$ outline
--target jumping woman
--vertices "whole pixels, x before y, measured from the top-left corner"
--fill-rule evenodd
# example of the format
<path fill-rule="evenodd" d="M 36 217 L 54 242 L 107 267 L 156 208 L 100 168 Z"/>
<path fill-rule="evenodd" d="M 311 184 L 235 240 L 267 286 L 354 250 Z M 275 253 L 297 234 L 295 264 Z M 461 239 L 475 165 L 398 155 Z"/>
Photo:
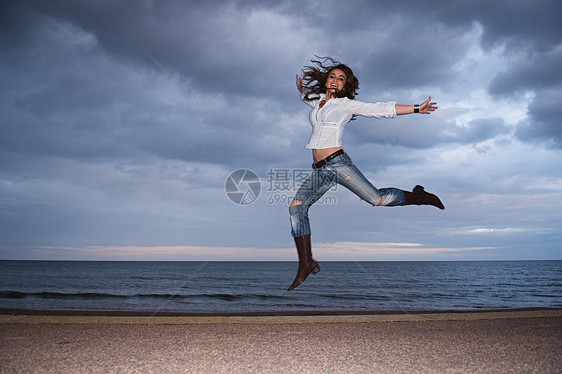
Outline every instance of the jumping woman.
<path fill-rule="evenodd" d="M 312 149 L 313 158 L 312 173 L 301 185 L 289 207 L 291 227 L 298 254 L 299 264 L 297 275 L 288 290 L 292 290 L 304 282 L 309 275 L 320 271 L 319 265 L 312 257 L 308 210 L 315 202 L 337 183 L 345 187 L 367 202 L 376 206 L 431 205 L 444 210 L 444 206 L 436 195 L 426 192 L 421 185 L 414 186 L 412 193 L 395 188 L 375 188 L 352 162 L 349 156 L 343 151 L 342 136 L 346 125 L 357 116 L 381 118 L 393 118 L 399 115 L 414 113 L 428 114 L 437 109 L 436 103 L 431 101 L 431 97 L 419 105 L 397 105 L 395 101 L 371 103 L 354 100 L 359 83 L 349 67 L 329 57 L 312 61 L 313 65 L 304 67 L 302 80 L 297 73 L 296 82 L 302 100 L 312 108 L 309 118 L 312 126 L 312 134 L 305 148 Z"/>

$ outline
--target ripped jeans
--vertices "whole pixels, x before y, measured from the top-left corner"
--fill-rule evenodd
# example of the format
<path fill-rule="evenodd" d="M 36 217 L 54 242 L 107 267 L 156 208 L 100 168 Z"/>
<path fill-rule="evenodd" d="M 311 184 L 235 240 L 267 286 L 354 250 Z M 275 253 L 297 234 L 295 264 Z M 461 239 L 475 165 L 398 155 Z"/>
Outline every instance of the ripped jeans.
<path fill-rule="evenodd" d="M 291 225 L 291 233 L 293 237 L 298 237 L 310 234 L 310 226 L 308 216 L 308 209 L 331 188 L 337 183 L 347 188 L 363 200 L 375 206 L 399 206 L 404 205 L 404 194 L 402 190 L 395 188 L 383 188 L 379 189 L 375 188 L 353 163 L 347 154 L 345 153 L 334 158 L 321 167 L 313 170 L 312 174 L 305 180 L 297 192 L 293 201 L 299 201 L 302 203 L 289 208 Z"/>

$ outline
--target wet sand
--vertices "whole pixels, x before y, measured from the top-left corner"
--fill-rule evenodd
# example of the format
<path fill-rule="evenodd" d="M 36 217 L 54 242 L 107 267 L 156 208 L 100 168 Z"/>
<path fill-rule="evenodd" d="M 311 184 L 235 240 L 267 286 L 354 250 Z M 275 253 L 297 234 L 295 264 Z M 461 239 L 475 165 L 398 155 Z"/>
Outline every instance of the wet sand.
<path fill-rule="evenodd" d="M 97 313 L 35 314 L 3 311 L 0 317 L 0 373 L 167 373 L 171 372 L 190 373 L 529 373 L 562 373 L 562 310 L 551 310 L 504 311 L 469 313 L 414 313 L 293 315 L 185 316 L 155 316 Z"/>

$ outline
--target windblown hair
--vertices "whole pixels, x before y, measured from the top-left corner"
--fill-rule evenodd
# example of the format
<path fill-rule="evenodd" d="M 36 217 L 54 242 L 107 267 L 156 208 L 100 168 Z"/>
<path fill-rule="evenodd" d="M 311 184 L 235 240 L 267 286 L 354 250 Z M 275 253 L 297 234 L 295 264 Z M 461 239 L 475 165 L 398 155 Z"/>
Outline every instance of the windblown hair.
<path fill-rule="evenodd" d="M 314 64 L 310 66 L 305 66 L 302 70 L 303 72 L 302 85 L 306 100 L 310 100 L 317 99 L 322 94 L 326 92 L 326 88 L 325 85 L 330 72 L 335 69 L 340 69 L 345 72 L 347 78 L 343 90 L 336 92 L 336 97 L 346 97 L 350 99 L 354 99 L 357 93 L 359 84 L 358 80 L 354 75 L 352 70 L 347 66 L 329 57 L 324 57 L 314 56 L 318 59 L 310 61 Z"/>

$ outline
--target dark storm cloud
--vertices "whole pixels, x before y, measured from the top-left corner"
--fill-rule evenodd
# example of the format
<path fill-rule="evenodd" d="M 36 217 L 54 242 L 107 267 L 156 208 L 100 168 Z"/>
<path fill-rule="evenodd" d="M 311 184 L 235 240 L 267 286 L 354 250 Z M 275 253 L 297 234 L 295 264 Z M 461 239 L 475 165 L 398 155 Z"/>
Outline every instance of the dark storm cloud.
<path fill-rule="evenodd" d="M 512 63 L 507 71 L 501 72 L 493 79 L 489 87 L 490 94 L 501 96 L 521 95 L 527 90 L 531 90 L 535 91 L 555 87 L 562 87 L 562 74 L 560 74 L 560 66 L 562 66 L 562 39 L 558 48 L 542 53 L 530 51 L 526 51 L 515 54 L 511 57 Z"/>
<path fill-rule="evenodd" d="M 532 92 L 534 97 L 527 110 L 529 119 L 520 125 L 516 134 L 519 141 L 534 143 L 543 143 L 549 147 L 562 148 L 562 135 L 560 123 L 561 114 L 560 103 L 562 99 L 562 74 L 560 74 L 560 66 L 562 66 L 562 40 L 558 48 L 543 53 L 535 52 L 520 53 L 513 59 L 514 63 L 504 72 L 499 73 L 491 82 L 489 89 L 493 95 L 501 97 L 519 97 Z"/>
<path fill-rule="evenodd" d="M 172 79 L 178 73 L 184 90 L 234 97 L 268 97 L 296 109 L 300 108 L 295 96 L 292 74 L 302 64 L 282 55 L 287 45 L 281 45 L 277 35 L 268 35 L 272 56 L 251 44 L 260 41 L 259 31 L 269 25 L 253 19 L 254 12 L 267 11 L 290 17 L 289 26 L 302 26 L 303 32 L 316 31 L 321 35 L 309 35 L 312 55 L 316 49 L 340 52 L 334 56 L 350 62 L 361 79 L 360 100 L 388 100 L 385 90 L 407 90 L 413 87 L 436 86 L 460 79 L 452 66 L 466 56 L 469 42 L 467 31 L 475 22 L 482 26 L 482 44 L 487 48 L 504 42 L 509 65 L 492 80 L 489 89 L 493 95 L 512 96 L 520 92 L 560 86 L 560 51 L 553 48 L 560 43 L 561 29 L 552 13 L 559 5 L 542 1 L 539 5 L 517 2 L 506 8 L 496 3 L 430 2 L 426 14 L 402 12 L 409 2 L 399 1 L 382 6 L 369 1 L 349 3 L 336 2 L 168 2 L 164 3 L 112 1 L 98 2 L 53 1 L 36 3 L 8 2 L 3 5 L 3 36 L 4 60 L 9 67 L 4 75 L 15 76 L 13 85 L 21 84 L 17 95 L 11 96 L 14 111 L 35 117 L 22 126 L 14 120 L 8 132 L 13 138 L 5 140 L 6 148 L 24 146 L 23 139 L 35 139 L 35 150 L 48 149 L 75 154 L 120 144 L 126 149 L 153 154 L 159 157 L 220 162 L 220 149 L 235 152 L 255 147 L 248 134 L 260 137 L 268 133 L 255 122 L 250 105 L 244 114 L 223 113 L 207 102 L 197 107 L 189 95 L 184 95 L 185 102 L 192 110 L 178 111 L 144 96 L 134 77 L 124 72 L 129 66 L 143 73 L 150 71 Z M 472 141 L 472 137 L 457 128 L 446 136 L 430 139 L 414 136 L 397 139 L 399 143 L 415 148 L 428 147 L 444 141 Z M 159 119 L 154 113 L 177 111 L 174 119 Z M 384 143 L 397 140 L 393 132 L 377 140 Z M 185 117 L 183 129 L 173 124 Z M 157 121 L 161 126 L 147 126 L 150 121 Z M 183 146 L 178 139 L 193 140 Z M 282 84 L 271 84 L 277 79 Z"/>
<path fill-rule="evenodd" d="M 537 95 L 529 106 L 528 111 L 530 120 L 520 124 L 515 134 L 520 141 L 534 143 L 542 143 L 549 147 L 558 148 L 562 148 L 562 127 L 560 121 L 562 117 L 562 109 L 560 104 L 562 100 L 562 90 L 544 90 Z"/>
<path fill-rule="evenodd" d="M 202 2 L 172 2 L 165 4 L 139 3 L 132 7 L 129 2 L 101 2 L 94 4 L 61 1 L 45 3 L 7 3 L 3 13 L 8 20 L 3 26 L 11 37 L 2 41 L 9 52 L 3 55 L 3 75 L 9 78 L 10 91 L 4 105 L 10 120 L 5 126 L 4 149 L 20 153 L 80 158 L 137 157 L 152 155 L 159 158 L 235 165 L 247 160 L 255 162 L 271 160 L 271 153 L 252 148 L 261 146 L 253 138 L 260 139 L 275 126 L 256 126 L 255 107 L 236 97 L 272 95 L 272 90 L 294 90 L 291 71 L 291 83 L 269 84 L 271 57 L 261 52 L 249 54 L 253 46 L 242 38 L 236 39 L 236 30 L 228 27 L 249 22 L 252 7 L 228 2 L 219 7 Z M 164 102 L 148 86 L 155 77 L 169 82 L 179 94 L 181 102 L 174 106 Z M 214 103 L 202 98 L 205 93 L 214 95 L 213 101 L 229 96 L 229 106 L 218 109 Z M 302 108 L 298 100 L 291 100 L 289 107 Z M 257 35 L 240 35 L 251 39 Z M 276 82 L 287 82 L 276 77 Z"/>
<path fill-rule="evenodd" d="M 555 0 L 539 0 L 535 1 L 517 0 L 507 2 L 474 0 L 472 1 L 449 1 L 445 2 L 439 1 L 426 3 L 440 21 L 452 28 L 465 28 L 476 22 L 483 26 L 482 43 L 484 47 L 491 48 L 506 42 L 508 50 L 516 50 L 530 47 L 535 50 L 540 51 L 550 50 L 558 45 L 562 38 L 562 28 L 559 21 L 559 16 L 562 12 L 562 3 Z"/>
<path fill-rule="evenodd" d="M 251 45 L 261 37 L 260 32 L 268 27 L 264 20 L 253 22 L 252 12 L 264 11 L 275 12 L 288 16 L 293 20 L 286 32 L 299 32 L 299 25 L 302 30 L 300 37 L 310 37 L 310 56 L 325 49 L 339 59 L 351 54 L 353 61 L 344 61 L 363 68 L 365 81 L 370 78 L 379 83 L 395 73 L 399 64 L 408 63 L 408 67 L 392 78 L 392 86 L 418 86 L 454 76 L 449 67 L 466 53 L 467 41 L 463 39 L 463 30 L 443 30 L 442 22 L 402 12 L 403 7 L 383 6 L 369 1 L 350 4 L 339 2 L 282 2 L 273 7 L 272 3 L 256 2 L 169 2 L 162 4 L 147 2 L 137 3 L 131 8 L 131 3 L 118 1 L 90 3 L 67 1 L 56 1 L 37 4 L 35 18 L 50 18 L 57 22 L 67 23 L 94 36 L 100 47 L 112 55 L 154 68 L 151 55 L 168 68 L 190 78 L 190 87 L 203 91 L 220 91 L 232 94 L 261 95 L 280 90 L 278 85 L 270 85 L 271 73 L 278 74 L 286 70 L 280 66 L 296 63 L 280 52 L 288 47 L 277 35 L 267 35 L 267 42 L 272 46 L 269 54 Z M 23 29 L 18 29 L 20 34 L 29 33 Z"/>
<path fill-rule="evenodd" d="M 98 41 L 76 24 L 50 16 L 40 15 L 38 10 L 33 11 L 24 6 L 17 6 L 8 14 L 16 19 L 21 13 L 20 22 L 13 21 L 5 26 L 19 43 L 4 43 L 10 53 L 3 54 L 3 73 L 8 90 L 1 93 L 8 96 L 2 103 L 6 120 L 3 126 L 2 146 L 4 150 L 21 153 L 76 158 L 141 157 L 144 151 L 165 158 L 176 158 L 188 161 L 200 160 L 217 161 L 221 153 L 230 151 L 231 160 L 239 159 L 240 149 L 234 148 L 218 125 L 204 115 L 199 107 L 193 110 L 187 97 L 183 106 L 173 107 L 148 94 L 147 81 L 139 80 L 138 70 L 128 68 L 118 60 L 103 53 Z M 194 120 L 198 126 L 192 126 L 185 118 Z M 33 20 L 26 28 L 25 21 Z M 110 23 L 112 16 L 105 20 Z"/>
<path fill-rule="evenodd" d="M 474 144 L 486 141 L 500 135 L 508 135 L 510 131 L 501 118 L 495 118 L 479 119 L 471 121 L 465 125 L 460 125 L 453 121 L 448 121 L 444 123 L 427 118 L 428 119 L 415 121 L 397 120 L 391 124 L 368 124 L 365 120 L 352 125 L 354 129 L 349 131 L 347 140 L 356 144 L 382 144 L 403 146 L 408 148 L 417 149 L 431 148 L 437 146 L 450 143 L 457 144 Z"/>
<path fill-rule="evenodd" d="M 171 1 L 166 3 L 150 2 L 131 3 L 126 1 L 104 1 L 92 3 L 69 1 L 55 1 L 43 3 L 38 3 L 36 11 L 59 22 L 67 22 L 87 33 L 94 35 L 101 48 L 110 54 L 136 64 L 143 64 L 151 68 L 155 68 L 153 57 L 173 72 L 178 72 L 190 78 L 190 87 L 204 92 L 219 91 L 245 95 L 260 94 L 272 88 L 266 84 L 256 72 L 256 68 L 261 67 L 263 71 L 275 56 L 269 56 L 258 49 L 252 51 L 251 39 L 258 37 L 260 24 L 254 25 L 253 35 L 239 34 L 240 30 L 251 22 L 252 10 L 262 8 L 268 4 L 258 2 L 255 6 L 230 2 Z M 276 38 L 271 37 L 271 43 L 275 44 Z"/>
<path fill-rule="evenodd" d="M 562 13 L 562 5 L 560 1 L 541 0 L 537 1 L 487 2 L 489 1 L 449 2 L 441 4 L 436 12 L 437 18 L 452 28 L 465 26 L 476 21 L 482 28 L 482 47 L 487 48 L 501 47 L 508 64 L 504 70 L 497 73 L 490 83 L 488 89 L 491 94 L 498 97 L 519 97 L 528 92 L 534 92 L 536 95 L 528 110 L 530 121 L 521 124 L 516 134 L 520 141 L 534 143 L 541 142 L 549 146 L 561 148 L 562 144 L 559 122 L 560 114 L 559 104 L 562 99 L 562 76 L 559 71 L 562 64 L 562 25 L 559 18 Z"/>

